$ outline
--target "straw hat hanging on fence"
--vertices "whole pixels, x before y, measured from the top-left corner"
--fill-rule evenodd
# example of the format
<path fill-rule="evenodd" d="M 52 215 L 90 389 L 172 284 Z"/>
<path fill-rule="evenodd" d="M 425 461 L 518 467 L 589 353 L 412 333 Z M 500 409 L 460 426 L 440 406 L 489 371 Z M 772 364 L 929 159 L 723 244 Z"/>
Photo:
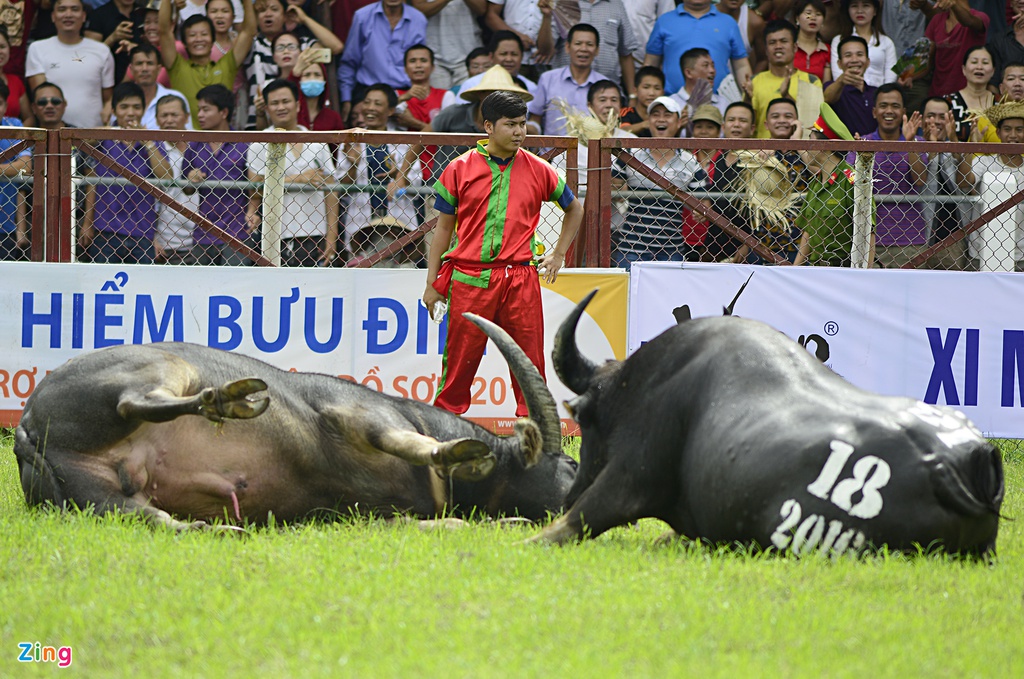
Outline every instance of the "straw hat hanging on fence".
<path fill-rule="evenodd" d="M 794 185 L 790 175 L 790 168 L 770 152 L 738 150 L 739 164 L 743 171 L 742 178 L 744 193 L 744 201 L 749 211 L 752 227 L 756 229 L 766 222 L 765 226 L 769 228 L 789 221 L 790 213 L 800 202 L 801 194 L 794 191 Z"/>
<path fill-rule="evenodd" d="M 552 101 L 562 113 L 566 123 L 567 135 L 576 137 L 584 147 L 591 140 L 612 137 L 619 125 L 619 119 L 617 111 L 613 109 L 609 113 L 606 120 L 602 121 L 589 109 L 585 112 L 576 109 L 562 99 L 556 99 Z"/>
<path fill-rule="evenodd" d="M 969 115 L 968 120 L 975 123 L 979 118 L 984 117 L 991 123 L 997 127 L 1002 120 L 1013 118 L 1019 118 L 1024 119 L 1024 101 L 1011 101 L 1004 96 L 1000 101 L 984 110 L 968 110 Z"/>

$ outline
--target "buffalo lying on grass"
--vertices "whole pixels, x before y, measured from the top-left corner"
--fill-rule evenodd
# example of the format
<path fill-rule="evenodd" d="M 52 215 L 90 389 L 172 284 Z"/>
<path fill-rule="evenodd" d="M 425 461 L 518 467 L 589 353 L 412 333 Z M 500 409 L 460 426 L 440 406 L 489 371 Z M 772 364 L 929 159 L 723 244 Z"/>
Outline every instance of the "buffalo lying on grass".
<path fill-rule="evenodd" d="M 579 471 L 567 498 L 568 512 L 543 530 L 535 540 L 559 543 L 593 536 L 644 517 L 660 518 L 680 535 L 713 543 L 742 544 L 802 553 L 845 553 L 881 547 L 908 552 L 939 547 L 948 552 L 982 555 L 994 550 L 1004 488 L 1001 455 L 960 412 L 904 398 L 880 396 L 853 386 L 820 363 L 795 342 L 765 324 L 731 316 L 685 320 L 649 342 L 624 361 L 597 366 L 580 354 L 575 341 L 576 325 L 593 293 L 561 324 L 552 360 L 560 379 L 578 396 L 567 404 L 582 430 Z"/>
<path fill-rule="evenodd" d="M 420 516 L 513 515 L 535 520 L 561 510 L 575 474 L 575 462 L 561 453 L 560 424 L 554 402 L 535 367 L 509 338 L 501 347 L 527 398 L 531 418 L 518 421 L 515 436 L 499 437 L 465 419 L 417 401 L 388 396 L 354 383 L 324 375 L 285 372 L 250 357 L 185 343 L 116 346 L 78 356 L 44 378 L 26 403 L 14 444 L 26 500 L 30 505 L 91 506 L 100 514 L 115 510 L 141 513 L 152 523 L 181 529 L 205 527 L 213 519 L 262 524 L 271 516 L 287 522 L 313 516 L 356 513 L 388 516 L 398 513 Z"/>

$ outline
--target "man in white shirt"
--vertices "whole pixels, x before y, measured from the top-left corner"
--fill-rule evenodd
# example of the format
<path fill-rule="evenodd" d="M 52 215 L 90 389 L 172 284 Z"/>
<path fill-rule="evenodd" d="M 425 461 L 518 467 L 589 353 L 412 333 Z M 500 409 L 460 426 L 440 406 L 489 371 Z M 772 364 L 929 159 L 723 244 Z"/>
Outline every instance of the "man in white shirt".
<path fill-rule="evenodd" d="M 196 263 L 192 257 L 194 223 L 185 216 L 167 205 L 158 202 L 157 207 L 158 214 L 155 240 L 156 250 L 156 262 L 167 264 L 192 264 Z M 190 119 L 184 97 L 177 95 L 166 95 L 154 102 L 155 116 L 159 122 L 159 130 L 182 130 Z M 182 140 L 175 142 L 159 142 L 172 168 L 175 179 L 182 179 L 182 161 L 189 142 Z M 183 205 L 195 211 L 199 209 L 199 193 L 193 190 L 188 195 L 181 187 L 167 187 L 166 193 Z"/>
<path fill-rule="evenodd" d="M 28 46 L 25 72 L 30 91 L 45 81 L 57 84 L 64 91 L 69 105 L 64 119 L 66 123 L 78 127 L 100 127 L 111 115 L 110 104 L 114 83 L 114 58 L 104 43 L 82 37 L 81 32 L 86 16 L 82 0 L 55 0 L 52 11 L 52 18 L 58 34 L 54 37 L 34 42 Z"/>
<path fill-rule="evenodd" d="M 287 184 L 306 183 L 315 186 L 323 186 L 332 176 L 332 162 L 329 147 L 322 143 L 299 142 L 288 144 L 285 154 L 283 180 L 286 184 L 280 226 L 280 249 L 282 266 L 327 266 L 335 257 L 338 232 L 339 200 L 337 194 L 328 191 L 300 192 L 288 192 Z M 266 130 L 309 131 L 298 123 L 299 89 L 290 80 L 276 79 L 266 85 L 263 92 L 270 125 Z M 256 143 L 249 146 L 247 159 L 250 181 L 263 181 L 267 168 L 267 143 Z M 262 198 L 258 190 L 251 197 L 246 217 L 251 227 L 264 222 L 261 208 Z"/>

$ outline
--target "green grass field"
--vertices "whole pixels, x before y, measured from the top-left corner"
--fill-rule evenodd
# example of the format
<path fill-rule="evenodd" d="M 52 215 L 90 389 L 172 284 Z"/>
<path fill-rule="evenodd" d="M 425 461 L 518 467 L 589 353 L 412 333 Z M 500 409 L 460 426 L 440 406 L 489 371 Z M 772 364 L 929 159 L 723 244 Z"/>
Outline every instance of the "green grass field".
<path fill-rule="evenodd" d="M 994 565 L 890 556 L 835 561 L 769 557 L 654 542 L 666 527 L 654 520 L 614 531 L 583 545 L 559 548 L 520 544 L 537 529 L 475 524 L 457 530 L 424 532 L 415 526 L 366 521 L 260 530 L 243 540 L 207 534 L 173 535 L 123 517 L 98 517 L 30 511 L 24 505 L 8 434 L 0 432 L 0 676 L 50 676 L 62 672 L 115 677 L 326 676 L 351 677 L 682 677 L 686 676 L 1007 677 L 1024 676 L 1024 532 L 1021 521 L 1003 521 Z M 72 666 L 62 671 L 53 663 L 18 663 L 20 641 L 73 647 Z M 1007 458 L 1006 516 L 1024 517 L 1024 457 L 1014 452 Z"/>

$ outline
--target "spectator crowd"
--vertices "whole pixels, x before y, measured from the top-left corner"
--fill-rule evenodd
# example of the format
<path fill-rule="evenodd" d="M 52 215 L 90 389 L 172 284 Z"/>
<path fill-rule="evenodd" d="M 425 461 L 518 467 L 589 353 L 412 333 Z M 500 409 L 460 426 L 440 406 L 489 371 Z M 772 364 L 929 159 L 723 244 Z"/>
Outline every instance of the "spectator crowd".
<path fill-rule="evenodd" d="M 579 118 L 592 117 L 605 126 L 604 136 L 801 139 L 815 136 L 888 140 L 1009 142 L 1024 140 L 1024 0 L 680 0 L 354 0 L 148 0 L 19 0 L 0 17 L 0 126 L 226 131 L 230 130 L 483 132 L 478 103 L 491 91 L 514 90 L 528 102 L 528 129 L 532 134 L 588 136 Z M 738 194 L 754 169 L 777 174 L 790 190 L 813 198 L 765 212 L 753 197 L 706 199 L 708 204 L 764 246 L 753 249 L 670 196 L 657 196 L 654 184 L 623 163 L 613 169 L 615 187 L 639 191 L 613 215 L 614 262 L 624 267 L 639 259 L 763 262 L 763 250 L 795 264 L 849 265 L 853 155 L 781 151 L 756 154 L 652 148 L 633 155 L 683 190 Z M 78 257 L 95 262 L 246 264 L 260 247 L 266 207 L 252 183 L 264 180 L 269 162 L 267 143 L 104 141 L 96 146 L 116 163 L 143 177 L 179 180 L 169 193 L 201 220 L 163 205 L 138 187 L 117 181 L 89 181 L 78 202 Z M 280 253 L 284 266 L 324 266 L 378 250 L 430 217 L 425 193 L 449 160 L 434 147 L 403 144 L 328 144 L 295 142 L 286 149 Z M 1021 158 L 894 150 L 875 155 L 874 192 L 905 197 L 877 205 L 872 259 L 884 266 L 901 266 L 970 221 L 972 208 L 954 197 L 978 194 L 986 172 L 1019 172 Z M 28 150 L 0 165 L 0 260 L 27 258 L 31 196 L 15 182 L 33 167 Z M 978 240 L 966 239 L 934 265 L 968 269 Z M 76 172 L 100 179 L 120 176 L 101 162 L 76 155 Z M 422 248 L 397 252 L 394 265 L 422 266 Z M 338 184 L 365 187 L 350 194 L 335 189 Z M 906 200 L 917 194 L 950 200 Z"/>

